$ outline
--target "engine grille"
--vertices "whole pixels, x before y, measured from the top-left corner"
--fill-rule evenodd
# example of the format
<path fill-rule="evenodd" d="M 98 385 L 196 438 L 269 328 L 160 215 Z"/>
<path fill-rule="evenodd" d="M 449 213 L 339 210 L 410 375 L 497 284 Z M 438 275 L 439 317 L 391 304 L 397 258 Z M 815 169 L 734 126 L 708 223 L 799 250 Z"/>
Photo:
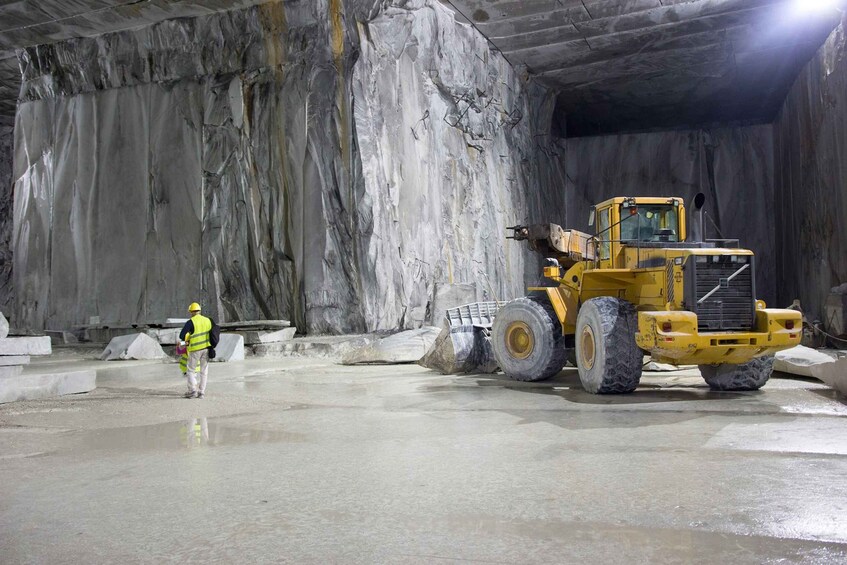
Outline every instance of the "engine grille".
<path fill-rule="evenodd" d="M 755 311 L 753 258 L 749 256 L 700 256 L 690 258 L 687 262 L 686 307 L 698 314 L 698 331 L 751 330 L 754 323 Z"/>

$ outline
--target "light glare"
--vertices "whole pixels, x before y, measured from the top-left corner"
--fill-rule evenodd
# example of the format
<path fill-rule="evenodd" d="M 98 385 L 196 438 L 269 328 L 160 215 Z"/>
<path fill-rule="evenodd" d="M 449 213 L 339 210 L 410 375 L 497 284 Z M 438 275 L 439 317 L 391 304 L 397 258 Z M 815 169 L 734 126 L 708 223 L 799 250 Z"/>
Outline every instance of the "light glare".
<path fill-rule="evenodd" d="M 836 11 L 838 11 L 840 7 L 840 0 L 795 0 L 794 5 L 796 11 L 803 13 L 826 13 Z"/>

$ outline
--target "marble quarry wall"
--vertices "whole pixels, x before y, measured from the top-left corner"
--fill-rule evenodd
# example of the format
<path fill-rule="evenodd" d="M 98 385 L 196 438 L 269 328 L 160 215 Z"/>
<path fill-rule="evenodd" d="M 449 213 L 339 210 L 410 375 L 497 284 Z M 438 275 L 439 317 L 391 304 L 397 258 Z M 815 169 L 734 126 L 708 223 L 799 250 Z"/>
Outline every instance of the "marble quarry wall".
<path fill-rule="evenodd" d="M 754 251 L 757 258 L 757 295 L 772 305 L 776 305 L 776 260 L 774 210 L 774 163 L 772 126 L 756 126 L 706 130 L 674 131 L 567 139 L 567 169 L 565 225 L 588 231 L 589 212 L 592 205 L 615 196 L 681 196 L 689 203 L 699 191 L 707 195 L 706 209 L 714 224 L 706 220 L 707 238 L 720 237 L 715 225 L 723 237 L 740 239 L 741 245 Z"/>
<path fill-rule="evenodd" d="M 528 256 L 525 245 L 505 241 L 505 227 L 516 223 L 543 220 L 549 210 L 564 210 L 563 142 L 551 140 L 548 134 L 555 101 L 548 91 L 522 83 L 506 60 L 488 50 L 485 39 L 468 27 L 455 25 L 449 12 L 429 2 L 410 3 L 385 10 L 377 19 L 361 25 L 361 59 L 354 69 L 355 121 L 362 164 L 369 236 L 362 249 L 364 286 L 377 291 L 365 293 L 365 310 L 378 328 L 389 328 L 405 323 L 409 315 L 418 324 L 434 294 L 451 285 L 474 286 L 479 300 L 510 299 L 525 294 L 525 282 L 536 281 L 540 272 L 536 258 Z"/>
<path fill-rule="evenodd" d="M 776 244 L 779 251 L 776 275 L 780 281 L 779 296 L 782 303 L 797 298 L 811 317 L 823 319 L 824 311 L 823 305 L 831 288 L 847 282 L 847 18 L 845 18 L 812 60 L 803 70 L 793 86 L 774 125 L 776 220 Z"/>
<path fill-rule="evenodd" d="M 455 23 L 451 12 L 434 0 L 357 1 L 294 0 L 196 18 L 169 20 L 146 28 L 26 49 L 20 54 L 24 77 L 15 130 L 14 285 L 17 291 L 13 318 L 17 327 L 61 329 L 87 323 L 92 315 L 109 325 L 149 323 L 184 314 L 185 305 L 198 298 L 219 321 L 286 318 L 309 332 L 354 332 L 416 327 L 431 317 L 433 300 L 455 287 L 480 299 L 507 299 L 522 294 L 524 283 L 537 277 L 537 261 L 522 246 L 504 241 L 506 225 L 542 219 L 542 210 L 564 210 L 563 142 L 552 140 L 548 131 L 554 102 L 549 92 L 523 79 L 469 26 Z"/>
<path fill-rule="evenodd" d="M 12 168 L 14 139 L 12 126 L 0 125 L 0 312 L 9 313 L 14 301 L 14 294 L 12 280 L 12 244 L 13 222 L 13 173 Z"/>

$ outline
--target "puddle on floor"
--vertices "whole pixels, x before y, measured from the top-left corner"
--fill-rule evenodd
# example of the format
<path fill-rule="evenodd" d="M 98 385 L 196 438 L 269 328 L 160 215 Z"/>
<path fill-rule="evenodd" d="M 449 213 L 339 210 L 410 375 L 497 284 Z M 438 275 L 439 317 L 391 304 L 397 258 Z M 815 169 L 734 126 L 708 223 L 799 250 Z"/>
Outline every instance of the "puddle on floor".
<path fill-rule="evenodd" d="M 305 434 L 288 432 L 276 429 L 272 430 L 253 428 L 211 418 L 200 417 L 177 422 L 133 427 L 90 431 L 83 434 L 81 443 L 77 445 L 75 450 L 101 450 L 116 451 L 139 450 L 176 450 L 257 444 L 286 443 L 295 443 L 305 441 Z"/>

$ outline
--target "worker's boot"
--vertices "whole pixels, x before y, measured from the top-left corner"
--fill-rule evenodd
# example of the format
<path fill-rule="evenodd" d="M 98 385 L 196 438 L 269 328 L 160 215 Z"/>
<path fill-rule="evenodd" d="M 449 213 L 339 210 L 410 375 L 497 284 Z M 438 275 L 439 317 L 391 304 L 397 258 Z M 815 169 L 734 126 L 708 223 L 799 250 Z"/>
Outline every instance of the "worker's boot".
<path fill-rule="evenodd" d="M 198 393 L 195 391 L 189 391 L 184 394 L 184 398 L 190 399 L 197 398 Z"/>

